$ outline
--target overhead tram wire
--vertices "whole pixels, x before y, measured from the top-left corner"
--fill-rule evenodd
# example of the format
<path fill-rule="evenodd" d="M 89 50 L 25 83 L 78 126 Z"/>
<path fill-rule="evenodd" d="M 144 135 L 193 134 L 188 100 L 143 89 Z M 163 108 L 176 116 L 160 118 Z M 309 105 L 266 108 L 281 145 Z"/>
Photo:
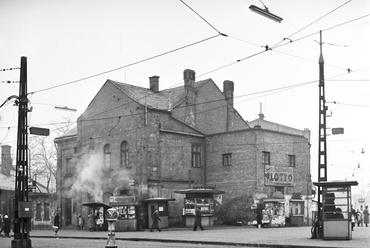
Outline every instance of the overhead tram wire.
<path fill-rule="evenodd" d="M 157 55 L 144 59 L 125 65 L 114 69 L 109 70 L 89 76 L 58 85 L 38 90 L 28 93 L 29 94 L 33 94 L 41 92 L 46 91 L 60 87 L 67 85 L 72 84 L 79 82 L 99 76 L 119 70 L 135 65 L 154 59 L 163 56 L 183 49 L 192 46 L 212 39 L 217 37 L 221 35 L 222 34 L 217 34 L 219 35 L 214 35 L 196 42 L 177 48 Z"/>
<path fill-rule="evenodd" d="M 315 23 L 320 20 L 332 13 L 339 9 L 345 5 L 352 1 L 353 0 L 350 0 L 346 2 L 329 12 L 316 20 L 311 23 L 300 29 L 291 35 L 286 38 L 284 38 L 284 39 L 273 46 L 272 45 L 272 49 L 274 49 L 276 47 L 282 42 L 287 39 L 290 40 L 291 37 L 307 28 Z"/>

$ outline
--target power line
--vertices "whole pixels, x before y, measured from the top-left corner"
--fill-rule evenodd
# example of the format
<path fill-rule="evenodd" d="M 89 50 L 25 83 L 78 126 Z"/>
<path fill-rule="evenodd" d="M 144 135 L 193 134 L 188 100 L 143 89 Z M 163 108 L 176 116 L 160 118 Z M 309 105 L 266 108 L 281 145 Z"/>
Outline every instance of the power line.
<path fill-rule="evenodd" d="M 219 34 L 201 40 L 181 47 L 162 53 L 151 57 L 134 62 L 117 68 L 106 71 L 99 73 L 86 77 L 72 81 L 58 85 L 47 88 L 34 91 L 29 93 L 30 94 L 38 93 L 41 92 L 53 89 L 67 85 L 75 83 L 89 79 L 102 75 L 115 71 L 125 68 L 142 63 L 162 56 L 175 52 L 194 45 L 204 42 L 217 37 L 221 35 Z"/>

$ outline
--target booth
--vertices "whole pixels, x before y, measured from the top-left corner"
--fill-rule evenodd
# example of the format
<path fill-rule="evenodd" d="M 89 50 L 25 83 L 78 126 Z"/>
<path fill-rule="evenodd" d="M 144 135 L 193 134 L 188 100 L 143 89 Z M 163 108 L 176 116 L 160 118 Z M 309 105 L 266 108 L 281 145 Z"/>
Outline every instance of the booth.
<path fill-rule="evenodd" d="M 82 204 L 82 206 L 86 206 L 90 208 L 94 215 L 96 224 L 95 229 L 97 231 L 107 231 L 108 229 L 108 224 L 105 218 L 105 214 L 106 210 L 110 208 L 110 206 L 99 202 L 94 202 L 92 203 L 86 203 Z"/>
<path fill-rule="evenodd" d="M 215 217 L 214 218 L 215 210 L 215 200 L 222 200 L 222 195 L 225 191 L 222 191 L 210 188 L 201 188 L 178 190 L 174 192 L 180 194 L 185 194 L 183 213 L 182 215 L 184 223 L 186 227 L 192 227 L 195 221 L 196 209 L 199 209 L 202 217 L 202 226 L 213 226 Z"/>
<path fill-rule="evenodd" d="M 161 220 L 159 223 L 159 227 L 160 229 L 169 227 L 168 212 L 168 202 L 170 201 L 174 201 L 177 199 L 163 198 L 158 197 L 154 198 L 150 198 L 140 201 L 148 204 L 148 228 L 152 227 L 153 221 L 151 217 L 155 209 L 158 209 L 159 213 L 159 217 Z"/>
<path fill-rule="evenodd" d="M 136 196 L 111 196 L 110 199 L 110 205 L 118 211 L 118 218 L 115 225 L 115 230 L 119 232 L 126 231 L 137 231 L 138 223 L 138 203 L 136 200 Z"/>
<path fill-rule="evenodd" d="M 301 226 L 303 225 L 304 213 L 304 200 L 292 199 L 289 201 L 290 209 L 290 216 L 289 214 L 290 221 L 290 225 L 293 226 Z"/>
<path fill-rule="evenodd" d="M 270 222 L 269 226 L 272 227 L 280 227 L 285 226 L 285 204 L 284 199 L 263 199 L 265 213 L 270 217 Z"/>
<path fill-rule="evenodd" d="M 313 183 L 315 186 L 322 187 L 322 206 L 321 211 L 323 234 L 323 239 L 341 239 L 348 240 L 352 239 L 351 216 L 351 186 L 357 186 L 359 182 L 355 181 L 326 181 L 324 182 L 319 182 Z"/>

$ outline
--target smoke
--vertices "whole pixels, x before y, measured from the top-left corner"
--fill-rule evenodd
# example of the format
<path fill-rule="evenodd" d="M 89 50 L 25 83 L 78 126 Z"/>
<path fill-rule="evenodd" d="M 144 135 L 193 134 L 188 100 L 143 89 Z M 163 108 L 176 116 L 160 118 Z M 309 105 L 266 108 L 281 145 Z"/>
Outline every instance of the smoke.
<path fill-rule="evenodd" d="M 109 168 L 105 167 L 103 156 L 102 154 L 89 154 L 74 160 L 73 163 L 76 169 L 76 175 L 70 183 L 71 187 L 67 194 L 67 197 L 81 200 L 81 197 L 87 193 L 91 198 L 86 200 L 97 202 L 104 202 L 103 195 L 106 191 L 114 195 L 119 195 L 121 190 L 130 190 L 129 182 L 132 178 L 127 169 L 121 168 L 118 165 L 114 166 L 114 162 L 112 160 Z"/>
<path fill-rule="evenodd" d="M 91 196 L 94 202 L 103 202 L 103 192 L 104 164 L 103 157 L 100 155 L 94 154 L 90 154 L 77 161 L 75 161 L 76 171 L 77 176 L 70 189 L 68 193 L 67 192 L 68 197 L 77 197 L 87 193 Z"/>

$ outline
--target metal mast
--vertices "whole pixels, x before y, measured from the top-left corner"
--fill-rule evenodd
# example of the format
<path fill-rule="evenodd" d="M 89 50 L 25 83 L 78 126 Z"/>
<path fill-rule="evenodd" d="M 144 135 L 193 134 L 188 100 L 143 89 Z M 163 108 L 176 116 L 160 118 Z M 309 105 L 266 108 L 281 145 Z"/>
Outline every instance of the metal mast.
<path fill-rule="evenodd" d="M 325 94 L 324 71 L 324 61 L 322 53 L 322 31 L 320 31 L 320 46 L 319 69 L 319 134 L 318 157 L 318 182 L 327 181 L 327 155 L 326 134 L 326 110 L 327 110 L 325 98 Z M 322 187 L 318 187 L 318 220 L 321 222 L 322 218 L 320 209 L 322 204 Z"/>
<path fill-rule="evenodd" d="M 21 57 L 20 82 L 18 102 L 17 100 L 18 108 L 18 127 L 17 144 L 16 165 L 15 186 L 14 209 L 14 238 L 11 243 L 11 248 L 26 248 L 31 247 L 31 240 L 29 239 L 30 217 L 28 216 L 32 216 L 32 205 L 28 200 L 28 145 L 27 122 L 28 105 L 27 90 L 27 57 Z"/>

